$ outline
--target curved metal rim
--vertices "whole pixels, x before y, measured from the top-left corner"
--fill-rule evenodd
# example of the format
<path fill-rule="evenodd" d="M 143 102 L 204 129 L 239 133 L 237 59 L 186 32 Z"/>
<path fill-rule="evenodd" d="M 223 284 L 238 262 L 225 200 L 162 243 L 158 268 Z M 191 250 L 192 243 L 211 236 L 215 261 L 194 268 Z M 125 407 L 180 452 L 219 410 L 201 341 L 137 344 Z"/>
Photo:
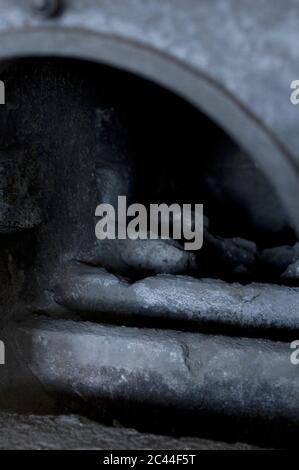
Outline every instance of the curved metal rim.
<path fill-rule="evenodd" d="M 298 169 L 294 160 L 283 146 L 259 120 L 219 83 L 199 71 L 192 68 L 187 64 L 158 50 L 149 47 L 120 37 L 98 34 L 88 30 L 46 27 L 41 29 L 16 30 L 0 34 L 1 42 L 0 60 L 38 56 L 48 56 L 65 57 L 98 62 L 125 70 L 155 82 L 179 95 L 191 103 L 207 115 L 231 136 L 255 161 L 272 183 L 277 192 L 280 199 L 291 219 L 294 228 L 299 235 L 299 205 L 297 201 L 299 197 Z"/>

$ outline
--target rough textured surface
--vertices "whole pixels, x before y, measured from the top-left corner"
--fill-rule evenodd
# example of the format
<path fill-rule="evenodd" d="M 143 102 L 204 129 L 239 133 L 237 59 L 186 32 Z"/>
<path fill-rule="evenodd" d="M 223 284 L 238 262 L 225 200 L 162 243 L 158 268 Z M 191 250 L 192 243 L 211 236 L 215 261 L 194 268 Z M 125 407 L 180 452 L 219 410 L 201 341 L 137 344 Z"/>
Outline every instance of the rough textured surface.
<path fill-rule="evenodd" d="M 105 266 L 108 270 L 128 276 L 132 275 L 155 274 L 159 273 L 178 274 L 182 274 L 188 272 L 191 266 L 195 264 L 195 255 L 183 249 L 181 245 L 172 240 L 153 240 L 149 239 L 145 240 L 132 240 L 128 239 L 124 240 L 119 240 L 104 240 L 99 242 L 91 257 L 86 259 L 90 260 L 93 265 Z"/>
<path fill-rule="evenodd" d="M 115 411 L 120 404 L 123 413 L 138 421 L 144 415 L 136 413 L 136 404 L 153 407 L 165 406 L 171 410 L 191 410 L 195 412 L 208 412 L 228 416 L 266 419 L 269 423 L 284 420 L 294 424 L 299 422 L 298 370 L 290 361 L 290 347 L 288 343 L 274 342 L 267 340 L 227 337 L 168 331 L 96 325 L 88 322 L 58 321 L 37 318 L 31 321 L 14 325 L 10 334 L 18 355 L 48 391 L 58 396 L 61 403 L 67 397 L 72 400 L 88 400 L 89 406 L 102 409 L 104 400 L 111 400 Z M 126 408 L 121 406 L 124 401 L 132 404 Z"/>
<path fill-rule="evenodd" d="M 57 302 L 69 309 L 80 313 L 83 317 L 100 321 L 103 314 L 107 314 L 111 322 L 119 318 L 130 318 L 136 321 L 145 318 L 170 320 L 177 320 L 200 324 L 213 324 L 260 329 L 260 337 L 264 334 L 263 329 L 278 329 L 299 330 L 299 288 L 265 284 L 251 284 L 243 286 L 236 283 L 230 284 L 222 281 L 210 279 L 196 279 L 185 276 L 160 275 L 131 283 L 102 269 L 78 264 L 71 266 L 62 277 L 54 292 L 54 297 Z"/>
<path fill-rule="evenodd" d="M 73 415 L 49 416 L 27 415 L 19 415 L 1 412 L 0 417 L 0 450 L 12 449 L 19 450 L 83 450 L 184 450 L 250 450 L 255 448 L 242 443 L 232 444 L 196 438 L 183 438 L 177 439 L 165 436 L 149 434 L 143 434 L 131 429 L 107 427 L 81 417 Z"/>

